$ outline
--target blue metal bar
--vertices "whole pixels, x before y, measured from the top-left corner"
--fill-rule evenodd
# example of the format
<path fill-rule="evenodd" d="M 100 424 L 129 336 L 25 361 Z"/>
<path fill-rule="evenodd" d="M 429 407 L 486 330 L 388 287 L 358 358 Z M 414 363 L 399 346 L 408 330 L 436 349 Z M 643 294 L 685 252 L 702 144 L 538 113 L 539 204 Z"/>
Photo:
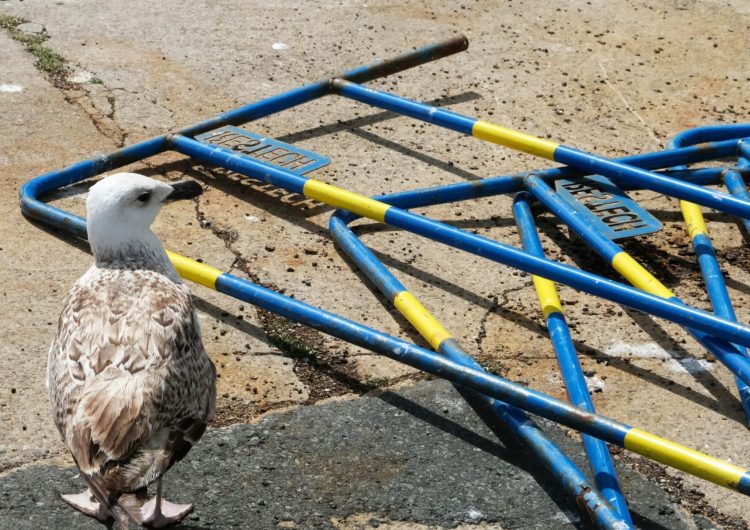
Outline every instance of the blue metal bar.
<path fill-rule="evenodd" d="M 726 170 L 722 175 L 725 185 L 730 193 L 730 194 L 741 199 L 750 201 L 750 194 L 746 188 L 744 180 L 738 171 L 734 170 Z M 747 233 L 750 234 L 750 219 L 744 218 L 739 218 L 745 227 Z"/>
<path fill-rule="evenodd" d="M 738 170 L 738 175 L 742 181 L 742 189 L 745 189 L 744 180 L 740 171 L 744 171 L 746 175 L 750 166 L 750 153 L 747 153 L 747 149 L 743 149 L 744 146 L 747 146 L 748 140 L 744 140 L 740 145 L 740 155 L 737 160 Z M 750 234 L 750 223 L 743 219 L 748 234 Z M 729 182 L 725 181 L 727 186 L 730 186 Z M 738 185 L 739 188 L 739 182 Z"/>
<path fill-rule="evenodd" d="M 50 191 L 160 153 L 168 149 L 167 135 L 160 135 L 126 147 L 105 155 L 101 155 L 43 175 L 26 183 L 19 192 L 22 208 L 30 217 L 42 219 L 46 212 L 54 218 L 56 227 L 67 221 L 67 217 L 56 209 L 44 210 L 33 204 L 22 204 L 30 196 L 37 196 Z M 321 97 L 330 93 L 331 78 L 316 82 L 241 107 L 178 130 L 176 134 L 192 136 L 226 125 L 236 125 L 261 118 Z M 461 34 L 394 57 L 351 69 L 336 77 L 358 82 L 366 82 L 414 67 L 468 49 L 468 39 Z"/>
<path fill-rule="evenodd" d="M 461 365 L 452 360 L 396 338 L 270 290 L 225 273 L 218 278 L 216 287 L 219 291 L 277 314 L 366 348 L 427 372 L 449 380 L 488 396 L 513 405 L 543 417 L 554 419 L 571 427 L 622 446 L 626 434 L 630 427 L 610 419 L 584 411 L 569 404 L 523 386 L 473 368 Z"/>
<path fill-rule="evenodd" d="M 750 137 L 750 124 L 725 124 L 721 125 L 702 126 L 689 129 L 680 132 L 669 144 L 673 147 L 694 145 L 703 143 L 730 140 L 737 140 Z M 684 164 L 691 162 L 681 162 Z"/>
<path fill-rule="evenodd" d="M 620 182 L 687 200 L 742 217 L 750 217 L 750 203 L 727 194 L 717 192 L 689 183 L 659 175 L 653 172 L 544 140 L 537 139 L 549 145 L 540 151 L 553 153 L 553 160 L 587 172 L 601 174 Z M 477 136 L 474 130 L 479 120 L 383 92 L 338 79 L 333 81 L 333 89 L 339 95 L 465 134 Z M 535 149 L 522 149 L 535 154 Z M 527 138 L 521 142 L 526 143 L 528 135 L 522 135 Z M 509 133 L 516 134 L 515 130 Z"/>
<path fill-rule="evenodd" d="M 543 181 L 532 175 L 526 179 L 528 189 L 533 195 L 538 200 L 579 235 L 601 256 L 610 263 L 614 263 L 616 256 L 625 253 L 616 243 L 602 235 L 595 227 L 588 223 L 551 188 Z M 697 330 L 688 325 L 684 325 L 687 331 L 722 362 L 730 371 L 743 381 L 750 384 L 750 359 L 736 346 L 727 341 L 710 336 L 701 330 Z M 684 303 L 673 295 L 669 299 L 678 303 Z M 634 279 L 627 278 L 631 283 Z"/>
<path fill-rule="evenodd" d="M 575 464 L 560 450 L 522 410 L 485 396 L 478 395 L 485 403 L 499 422 L 503 424 L 530 449 L 535 456 L 552 474 L 562 486 L 570 498 L 578 502 L 583 500 L 587 514 L 591 516 L 597 527 L 615 530 L 627 528 L 632 528 L 622 514 L 618 515 L 610 504 L 610 496 L 597 491 Z M 400 293 L 408 291 L 405 287 L 374 255 L 352 232 L 337 211 L 329 220 L 329 229 L 335 241 L 387 298 L 391 301 Z M 451 337 L 442 341 L 438 348 L 438 352 L 461 365 L 484 371 L 482 367 Z M 579 403 L 573 403 L 584 409 Z"/>
<path fill-rule="evenodd" d="M 561 145 L 555 152 L 555 160 L 560 162 L 578 167 L 588 167 L 590 171 L 610 177 L 616 181 L 621 182 L 706 206 L 724 212 L 750 219 L 750 203 L 731 195 L 714 191 L 686 182 L 662 176 L 650 171 L 623 165 L 608 159 L 598 157 Z"/>
<path fill-rule="evenodd" d="M 714 312 L 719 316 L 728 320 L 736 320 L 736 317 L 711 240 L 704 234 L 698 234 L 692 238 L 692 244 L 697 257 L 702 274 Z M 745 413 L 746 421 L 750 426 L 750 386 L 738 376 L 736 382 L 741 402 Z M 745 348 L 737 347 L 741 354 L 747 355 Z"/>
<path fill-rule="evenodd" d="M 175 133 L 187 136 L 192 136 L 227 125 L 238 125 L 285 110 L 328 94 L 331 87 L 332 78 L 303 86 L 258 102 L 241 107 L 177 131 Z M 448 39 L 384 60 L 380 60 L 370 64 L 354 68 L 334 77 L 362 83 L 383 77 L 468 49 L 468 39 L 462 35 L 457 35 Z"/>
<path fill-rule="evenodd" d="M 583 409 L 593 412 L 595 411 L 567 324 L 560 307 L 542 306 L 548 330 L 571 403 Z M 630 528 L 633 528 L 627 504 L 620 488 L 613 462 L 605 442 L 583 434 L 582 440 L 596 484 L 609 502 Z M 516 222 L 525 250 L 530 253 L 539 257 L 544 257 L 544 252 L 536 228 L 529 204 L 530 196 L 525 192 L 520 192 L 514 199 L 513 209 Z M 540 295 L 553 294 L 557 298 L 554 285 L 546 285 L 554 293 L 540 293 Z"/>
<path fill-rule="evenodd" d="M 739 145 L 740 159 L 740 167 L 748 167 L 750 156 L 750 140 L 746 139 L 741 141 Z"/>
<path fill-rule="evenodd" d="M 530 172 L 522 172 L 515 175 L 491 177 L 475 181 L 454 183 L 427 188 L 392 193 L 375 197 L 375 199 L 403 209 L 421 207 L 518 192 L 525 190 L 524 179 Z M 712 184 L 719 180 L 726 170 L 721 167 L 686 170 L 665 171 L 670 177 L 688 181 L 696 184 L 707 185 Z M 581 172 L 573 171 L 563 171 L 557 168 L 550 168 L 533 173 L 547 182 L 581 176 Z M 627 185 L 621 188 L 627 190 L 635 188 Z M 736 142 L 731 142 L 732 146 L 736 146 Z M 636 160 L 632 165 L 639 165 Z"/>
<path fill-rule="evenodd" d="M 385 213 L 383 222 L 456 248 L 523 270 L 653 315 L 746 345 L 750 345 L 750 328 L 735 322 L 729 322 L 696 308 L 645 293 L 633 288 L 549 259 L 538 258 L 513 247 L 479 236 L 395 207 L 389 207 Z M 309 179 L 296 175 L 281 168 L 268 165 L 242 156 L 222 147 L 210 146 L 179 135 L 172 135 L 171 141 L 175 149 L 182 153 L 212 164 L 216 164 L 251 178 L 273 183 L 279 187 L 300 193 Z M 372 200 L 356 194 L 349 194 L 359 199 Z"/>
<path fill-rule="evenodd" d="M 683 212 L 691 240 L 714 312 L 726 320 L 737 320 L 715 252 L 704 223 L 702 214 L 697 206 L 681 203 Z M 740 134 L 750 134 L 750 126 L 721 126 L 710 128 L 702 127 L 681 132 L 669 141 L 668 146 L 677 147 L 708 137 L 714 137 L 718 134 L 726 135 L 733 132 Z M 736 196 L 749 198 L 742 178 L 735 170 L 729 170 L 724 173 L 724 178 L 731 193 Z M 745 415 L 746 423 L 750 426 L 750 387 L 743 379 L 736 377 L 736 384 Z M 738 347 L 738 351 L 747 358 L 746 348 Z M 747 228 L 748 220 L 742 219 Z"/>

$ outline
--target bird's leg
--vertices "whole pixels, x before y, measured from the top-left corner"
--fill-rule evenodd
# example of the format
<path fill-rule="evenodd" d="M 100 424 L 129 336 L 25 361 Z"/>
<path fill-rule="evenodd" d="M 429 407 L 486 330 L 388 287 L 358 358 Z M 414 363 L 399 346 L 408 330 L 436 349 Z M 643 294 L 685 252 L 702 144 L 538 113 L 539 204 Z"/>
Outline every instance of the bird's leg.
<path fill-rule="evenodd" d="M 79 474 L 88 485 L 88 489 L 83 493 L 75 495 L 63 495 L 62 498 L 69 504 L 83 513 L 90 516 L 94 517 L 103 522 L 107 521 L 111 518 L 118 522 L 121 529 L 126 530 L 129 528 L 128 519 L 128 514 L 122 510 L 118 510 L 114 507 L 109 493 L 102 489 L 98 483 L 91 477 L 84 473 Z"/>
<path fill-rule="evenodd" d="M 77 494 L 61 495 L 62 499 L 67 503 L 79 511 L 87 515 L 95 518 L 102 522 L 108 521 L 112 516 L 110 510 L 105 506 L 100 503 L 92 493 L 90 489 L 81 493 Z"/>
<path fill-rule="evenodd" d="M 155 497 L 143 504 L 141 511 L 142 517 L 141 524 L 155 528 L 161 528 L 169 524 L 175 523 L 180 521 L 191 512 L 193 508 L 193 504 L 177 504 L 164 500 L 162 496 L 162 478 L 160 477 L 157 482 L 157 489 Z"/>

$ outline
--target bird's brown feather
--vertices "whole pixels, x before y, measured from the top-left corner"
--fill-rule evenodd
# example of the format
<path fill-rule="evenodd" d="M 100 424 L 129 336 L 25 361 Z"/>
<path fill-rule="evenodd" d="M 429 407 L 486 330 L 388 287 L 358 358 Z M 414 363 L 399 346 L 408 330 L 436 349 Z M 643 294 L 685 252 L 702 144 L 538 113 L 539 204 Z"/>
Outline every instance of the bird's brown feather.
<path fill-rule="evenodd" d="M 74 287 L 64 303 L 56 338 L 50 351 L 48 385 L 56 424 L 81 470 L 110 491 L 132 491 L 153 481 L 184 455 L 200 437 L 213 410 L 215 402 L 215 370 L 202 345 L 194 308 L 188 289 L 157 271 L 137 267 L 103 268 L 94 266 Z"/>

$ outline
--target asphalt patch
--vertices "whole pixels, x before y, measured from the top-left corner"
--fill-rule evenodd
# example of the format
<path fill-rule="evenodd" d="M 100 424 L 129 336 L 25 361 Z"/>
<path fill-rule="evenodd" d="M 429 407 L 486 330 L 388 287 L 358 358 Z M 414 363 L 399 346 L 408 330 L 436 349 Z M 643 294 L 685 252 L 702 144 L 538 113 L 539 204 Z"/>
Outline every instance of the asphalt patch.
<path fill-rule="evenodd" d="M 333 521 L 361 514 L 372 514 L 365 523 L 357 523 L 356 528 L 374 528 L 388 521 L 412 522 L 452 529 L 461 524 L 497 524 L 503 529 L 583 529 L 591 527 L 530 454 L 501 433 L 494 432 L 451 385 L 442 381 L 426 381 L 398 391 L 382 391 L 365 397 L 266 415 L 258 423 L 210 430 L 192 452 L 165 477 L 165 495 L 170 501 L 195 503 L 195 511 L 177 529 L 335 528 Z M 75 468 L 37 465 L 0 475 L 0 529 L 105 528 L 99 523 L 72 510 L 60 498 L 60 494 L 82 491 L 83 484 Z M 693 518 L 654 483 L 630 468 L 617 461 L 618 472 L 638 529 L 663 530 L 712 527 L 709 520 Z M 581 445 L 559 428 L 544 422 L 545 431 L 585 470 Z"/>

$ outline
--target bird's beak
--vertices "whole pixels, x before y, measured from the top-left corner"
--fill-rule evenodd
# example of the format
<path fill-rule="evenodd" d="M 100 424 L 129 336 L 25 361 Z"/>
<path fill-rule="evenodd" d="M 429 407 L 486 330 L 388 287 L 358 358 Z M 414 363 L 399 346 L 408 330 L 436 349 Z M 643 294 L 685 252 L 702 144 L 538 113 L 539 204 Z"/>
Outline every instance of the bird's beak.
<path fill-rule="evenodd" d="M 193 180 L 188 180 L 170 184 L 172 191 L 165 199 L 165 202 L 169 202 L 184 199 L 192 199 L 202 194 L 203 190 L 202 186 L 197 182 Z"/>

